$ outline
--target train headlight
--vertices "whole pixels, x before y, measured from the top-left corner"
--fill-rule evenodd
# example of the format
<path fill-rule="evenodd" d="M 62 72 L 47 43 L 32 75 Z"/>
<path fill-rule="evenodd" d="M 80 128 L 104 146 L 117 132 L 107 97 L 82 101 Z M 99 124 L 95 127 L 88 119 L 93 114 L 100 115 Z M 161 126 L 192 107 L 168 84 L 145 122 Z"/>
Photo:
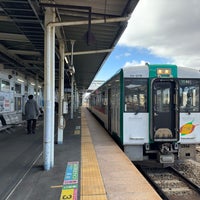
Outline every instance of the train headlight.
<path fill-rule="evenodd" d="M 157 75 L 171 75 L 171 69 L 167 68 L 168 69 L 164 68 L 158 68 L 157 71 Z"/>

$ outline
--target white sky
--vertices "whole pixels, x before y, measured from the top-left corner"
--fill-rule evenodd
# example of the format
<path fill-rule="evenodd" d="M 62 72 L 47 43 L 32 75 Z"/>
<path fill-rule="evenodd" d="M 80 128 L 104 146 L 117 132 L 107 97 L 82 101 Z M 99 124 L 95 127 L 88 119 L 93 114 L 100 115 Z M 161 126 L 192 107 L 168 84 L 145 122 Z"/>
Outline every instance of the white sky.
<path fill-rule="evenodd" d="M 124 45 L 130 47 L 135 47 L 148 49 L 151 53 L 159 56 L 168 58 L 178 65 L 200 69 L 200 0 L 140 0 L 129 21 L 129 24 L 121 38 L 118 45 Z"/>

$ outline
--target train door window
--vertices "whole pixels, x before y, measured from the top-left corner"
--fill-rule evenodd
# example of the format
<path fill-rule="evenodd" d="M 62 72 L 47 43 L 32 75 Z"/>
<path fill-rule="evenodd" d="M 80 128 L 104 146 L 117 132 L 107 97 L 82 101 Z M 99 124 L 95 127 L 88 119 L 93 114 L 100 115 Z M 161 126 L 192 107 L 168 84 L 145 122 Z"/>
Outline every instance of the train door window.
<path fill-rule="evenodd" d="M 17 94 L 21 94 L 21 84 L 19 84 L 15 83 L 15 91 Z"/>
<path fill-rule="evenodd" d="M 103 107 L 104 105 L 105 107 L 106 103 L 105 91 L 103 91 L 101 95 L 102 95 L 102 99 L 101 97 L 102 102 L 101 102 Z"/>
<path fill-rule="evenodd" d="M 28 94 L 28 87 L 29 86 L 25 85 L 25 90 L 24 88 L 26 94 L 27 92 Z"/>
<path fill-rule="evenodd" d="M 94 100 L 94 105 L 97 106 L 97 97 L 95 95 Z"/>
<path fill-rule="evenodd" d="M 102 91 L 101 96 L 101 104 L 102 112 L 105 113 L 105 109 L 107 104 L 106 102 L 105 91 Z"/>
<path fill-rule="evenodd" d="M 170 110 L 170 85 L 166 84 L 165 88 L 162 87 L 162 88 L 156 90 L 155 99 L 156 97 L 156 110 L 159 112 L 169 112 Z"/>
<path fill-rule="evenodd" d="M 179 88 L 180 102 L 180 111 L 183 112 L 199 112 L 200 110 L 200 102 L 199 104 L 200 98 L 199 94 L 200 92 L 200 80 L 190 79 L 181 79 L 180 81 L 179 79 L 179 84 L 180 90 Z"/>
<path fill-rule="evenodd" d="M 21 111 L 22 109 L 22 101 L 21 97 L 15 97 L 15 111 Z"/>
<path fill-rule="evenodd" d="M 147 79 L 142 79 L 126 78 L 125 80 L 124 78 L 125 96 L 125 111 L 128 112 L 147 112 Z"/>
<path fill-rule="evenodd" d="M 90 106 L 94 106 L 94 96 L 91 92 L 89 100 L 89 104 Z"/>
<path fill-rule="evenodd" d="M 98 93 L 97 98 L 97 105 L 99 109 L 101 105 L 101 93 Z"/>
<path fill-rule="evenodd" d="M 6 92 L 10 91 L 10 82 L 5 80 L 1 80 L 1 91 L 8 91 Z"/>

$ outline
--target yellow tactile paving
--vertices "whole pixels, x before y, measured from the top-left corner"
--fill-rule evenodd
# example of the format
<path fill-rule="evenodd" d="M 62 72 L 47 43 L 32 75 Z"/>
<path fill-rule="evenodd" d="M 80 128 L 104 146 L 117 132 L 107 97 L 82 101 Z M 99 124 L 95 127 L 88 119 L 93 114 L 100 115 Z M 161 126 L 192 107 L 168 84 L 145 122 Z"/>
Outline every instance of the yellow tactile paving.
<path fill-rule="evenodd" d="M 74 130 L 74 135 L 79 135 L 80 134 L 80 130 Z"/>
<path fill-rule="evenodd" d="M 99 168 L 93 144 L 91 139 L 90 134 L 85 117 L 84 112 L 82 112 L 81 123 L 81 196 L 81 200 L 107 200 L 107 198 L 104 186 Z"/>

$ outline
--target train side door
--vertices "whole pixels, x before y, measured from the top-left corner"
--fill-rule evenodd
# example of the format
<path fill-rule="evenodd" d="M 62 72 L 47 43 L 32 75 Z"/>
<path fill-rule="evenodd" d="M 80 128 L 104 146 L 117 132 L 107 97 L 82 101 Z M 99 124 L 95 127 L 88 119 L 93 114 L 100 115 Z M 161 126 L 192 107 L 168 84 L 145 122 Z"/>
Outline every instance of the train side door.
<path fill-rule="evenodd" d="M 108 89 L 108 131 L 111 132 L 111 89 Z"/>
<path fill-rule="evenodd" d="M 155 79 L 152 85 L 152 117 L 152 127 L 153 137 L 154 141 L 174 141 L 178 140 L 179 136 L 178 129 L 179 129 L 179 125 L 178 102 L 178 97 L 177 82 L 172 79 Z"/>

